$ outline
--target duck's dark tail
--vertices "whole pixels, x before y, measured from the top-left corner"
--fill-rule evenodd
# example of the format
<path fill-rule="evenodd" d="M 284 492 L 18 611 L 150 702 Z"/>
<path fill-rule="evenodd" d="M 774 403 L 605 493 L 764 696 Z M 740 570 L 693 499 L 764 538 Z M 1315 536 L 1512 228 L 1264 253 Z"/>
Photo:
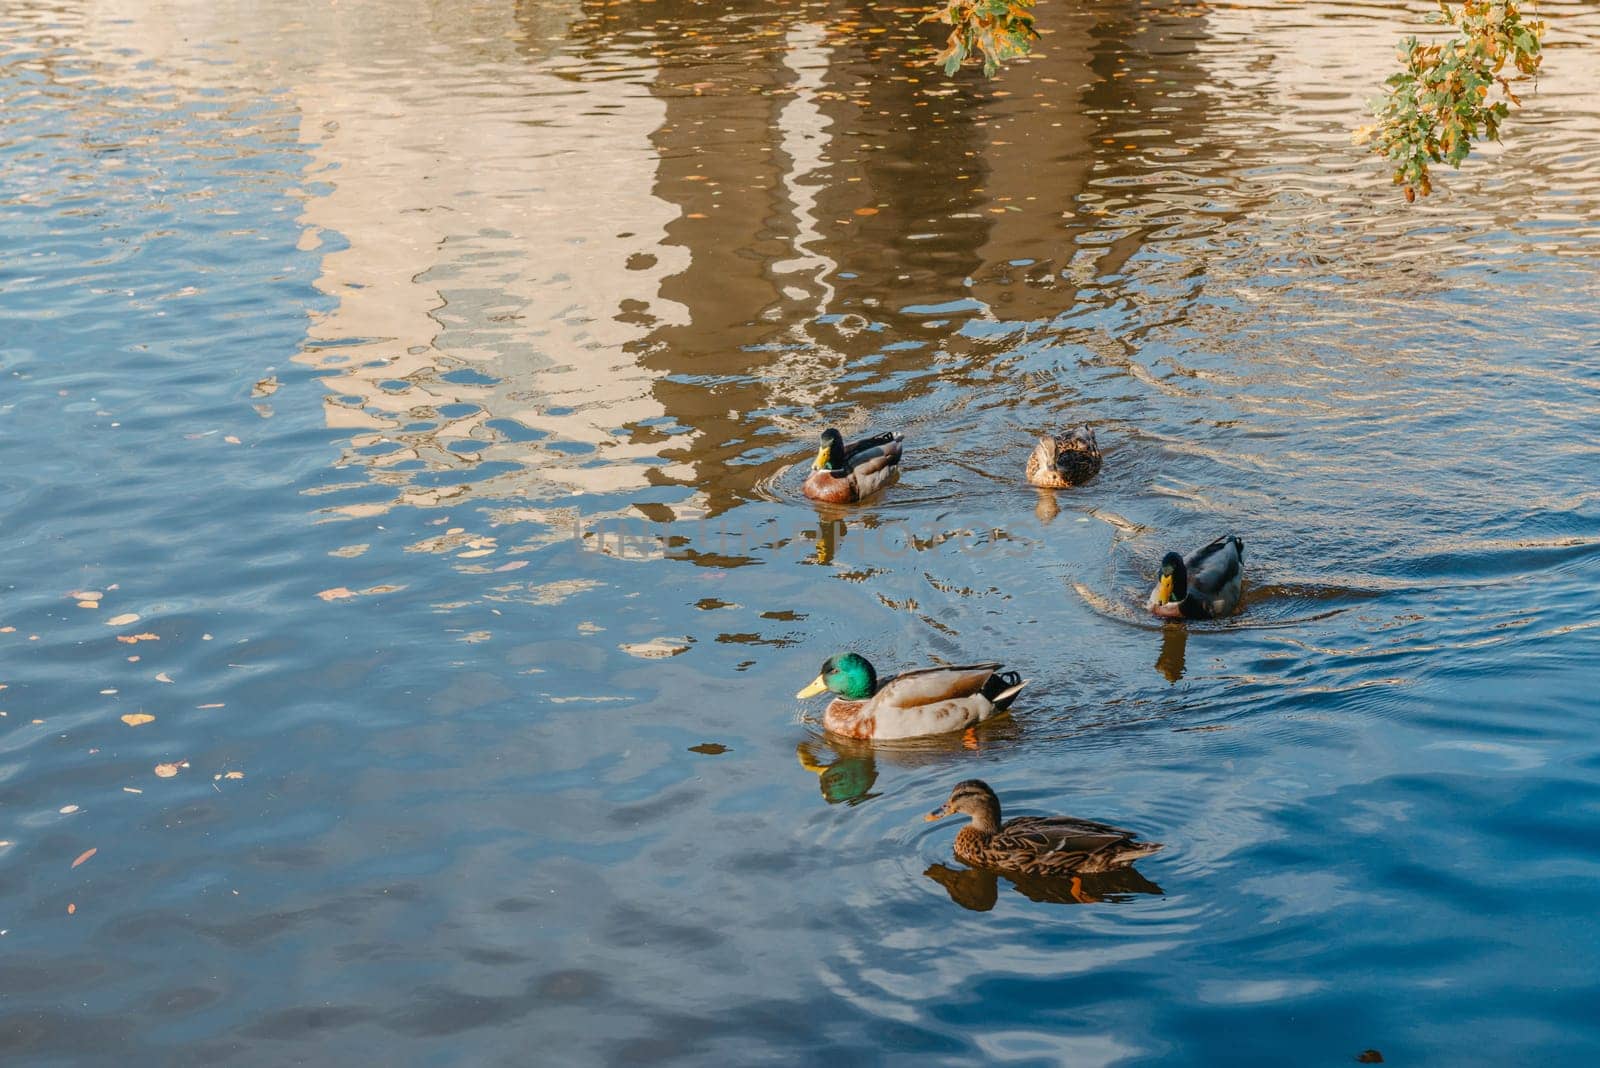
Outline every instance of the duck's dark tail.
<path fill-rule="evenodd" d="M 981 693 L 993 703 L 997 710 L 1006 710 L 1027 683 L 1017 672 L 996 672 L 983 685 Z"/>

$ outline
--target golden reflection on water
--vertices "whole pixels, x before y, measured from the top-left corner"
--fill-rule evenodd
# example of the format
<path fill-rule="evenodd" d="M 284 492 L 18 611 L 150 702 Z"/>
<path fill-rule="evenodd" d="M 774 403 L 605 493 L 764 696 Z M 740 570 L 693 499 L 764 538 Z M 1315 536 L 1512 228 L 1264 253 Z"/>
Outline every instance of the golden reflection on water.
<path fill-rule="evenodd" d="M 311 324 L 300 361 L 326 374 L 325 421 L 352 434 L 341 463 L 362 468 L 388 499 L 331 505 L 330 515 L 373 516 L 389 508 L 512 498 L 549 504 L 572 493 L 608 495 L 607 514 L 647 508 L 656 521 L 721 513 L 798 457 L 826 409 L 847 426 L 862 384 L 839 382 L 847 367 L 871 383 L 874 405 L 916 400 L 933 380 L 986 372 L 994 345 L 958 329 L 963 322 L 1053 324 L 1067 312 L 1126 300 L 1121 280 L 1140 251 L 1169 243 L 1183 255 L 1142 265 L 1144 286 L 1183 315 L 1211 264 L 1205 242 L 1267 201 L 1311 194 L 1368 205 L 1382 177 L 1338 138 L 1387 72 L 1395 26 L 1382 4 L 1359 5 L 1335 38 L 1297 6 L 1064 7 L 1050 12 L 1037 53 L 994 80 L 944 78 L 913 51 L 938 35 L 902 14 L 838 3 L 760 5 L 732 16 L 697 3 L 449 3 L 431 0 L 295 9 L 285 22 L 239 6 L 114 1 L 91 8 L 90 28 L 168 63 L 195 82 L 254 81 L 292 96 L 308 154 L 301 248 L 321 252 L 320 288 L 334 303 Z M 1051 329 L 1155 390 L 1174 385 L 1130 356 L 1130 335 L 1113 339 L 1063 324 Z M 1593 73 L 1594 49 L 1567 48 L 1557 53 L 1541 91 L 1553 95 Z M 201 62 L 185 40 L 219 41 L 229 63 Z M 1254 167 L 1282 173 L 1247 193 L 1235 176 Z M 1077 388 L 1057 381 L 1058 403 L 1072 404 Z M 1059 505 L 1040 497 L 1041 522 Z"/>

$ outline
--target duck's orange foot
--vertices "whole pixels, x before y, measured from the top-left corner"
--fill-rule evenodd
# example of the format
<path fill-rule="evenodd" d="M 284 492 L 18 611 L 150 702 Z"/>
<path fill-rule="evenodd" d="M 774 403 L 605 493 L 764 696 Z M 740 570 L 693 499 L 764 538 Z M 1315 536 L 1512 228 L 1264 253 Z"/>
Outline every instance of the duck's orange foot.
<path fill-rule="evenodd" d="M 1080 876 L 1075 875 L 1071 877 L 1070 887 L 1070 891 L 1073 898 L 1080 903 L 1090 903 L 1098 900 L 1091 895 L 1084 892 L 1082 885 L 1082 881 Z"/>
<path fill-rule="evenodd" d="M 979 747 L 977 735 L 974 728 L 969 727 L 963 732 L 962 743 L 963 747 L 970 750 L 977 750 Z"/>

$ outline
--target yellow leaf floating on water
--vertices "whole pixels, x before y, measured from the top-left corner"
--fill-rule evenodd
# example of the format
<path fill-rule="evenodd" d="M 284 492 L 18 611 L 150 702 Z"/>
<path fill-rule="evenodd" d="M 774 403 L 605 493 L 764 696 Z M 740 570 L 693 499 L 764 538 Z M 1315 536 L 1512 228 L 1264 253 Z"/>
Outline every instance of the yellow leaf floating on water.
<path fill-rule="evenodd" d="M 79 806 L 75 804 L 71 804 L 64 806 L 58 810 L 60 814 L 71 814 L 79 811 Z"/>
<path fill-rule="evenodd" d="M 239 780 L 244 778 L 244 773 L 241 771 L 227 771 L 223 777 L 232 780 Z"/>
<path fill-rule="evenodd" d="M 170 778 L 176 776 L 179 770 L 179 765 L 174 763 L 163 763 L 155 766 L 154 772 L 158 777 L 165 778 Z"/>
<path fill-rule="evenodd" d="M 114 626 L 121 626 L 130 624 L 139 621 L 141 617 L 136 613 L 125 613 L 113 617 L 105 621 L 107 625 Z"/>
<path fill-rule="evenodd" d="M 75 914 L 76 910 L 76 906 L 75 903 L 68 903 L 66 910 L 69 915 Z"/>
<path fill-rule="evenodd" d="M 131 727 L 134 727 L 152 722 L 157 718 L 150 714 L 142 713 L 133 713 L 131 714 L 126 714 L 120 717 L 123 722 Z"/>
<path fill-rule="evenodd" d="M 203 710 L 221 708 L 225 707 L 225 703 L 210 703 L 197 706 L 196 707 Z"/>
<path fill-rule="evenodd" d="M 356 592 L 345 587 L 336 587 L 321 591 L 315 595 L 326 602 L 331 602 L 335 600 L 357 597 Z"/>
<path fill-rule="evenodd" d="M 98 601 L 104 597 L 103 593 L 96 591 L 72 591 L 67 594 L 68 597 L 77 601 Z"/>
<path fill-rule="evenodd" d="M 174 681 L 167 672 L 161 672 L 156 674 L 155 679 L 160 682 L 170 684 Z"/>
<path fill-rule="evenodd" d="M 80 855 L 72 862 L 71 867 L 74 869 L 86 862 L 97 853 L 97 847 L 89 849 Z"/>
<path fill-rule="evenodd" d="M 122 643 L 131 644 L 135 644 L 141 641 L 154 641 L 159 640 L 158 635 L 146 632 L 133 635 L 121 635 L 117 636 L 117 640 Z"/>

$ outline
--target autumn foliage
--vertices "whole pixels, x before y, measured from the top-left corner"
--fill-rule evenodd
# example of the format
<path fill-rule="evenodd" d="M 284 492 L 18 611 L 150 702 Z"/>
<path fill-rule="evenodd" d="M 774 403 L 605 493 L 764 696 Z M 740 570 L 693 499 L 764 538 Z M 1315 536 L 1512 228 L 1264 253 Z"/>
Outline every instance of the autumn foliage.
<path fill-rule="evenodd" d="M 1544 21 L 1523 19 L 1517 0 L 1438 0 L 1439 10 L 1430 16 L 1431 21 L 1450 24 L 1456 32 L 1454 39 L 1427 45 L 1410 36 L 1399 45 L 1403 69 L 1387 78 L 1388 92 L 1372 105 L 1378 122 L 1357 131 L 1357 139 L 1392 165 L 1395 184 L 1402 186 L 1408 201 L 1432 192 L 1430 165 L 1443 162 L 1458 168 L 1477 140 L 1499 139 L 1501 126 L 1513 105 L 1521 105 L 1511 82 L 1532 77 L 1540 68 Z M 1037 37 L 1032 10 L 1035 0 L 942 0 L 922 21 L 937 21 L 952 26 L 946 45 L 933 59 L 951 76 L 969 59 L 981 59 L 986 75 L 993 75 L 1004 61 L 1026 55 Z"/>
<path fill-rule="evenodd" d="M 1395 184 L 1403 186 L 1408 201 L 1432 191 L 1430 164 L 1445 163 L 1458 168 L 1476 140 L 1499 139 L 1501 124 L 1519 101 L 1511 82 L 1532 77 L 1540 67 L 1544 22 L 1522 19 L 1516 0 L 1466 0 L 1457 7 L 1439 0 L 1439 11 L 1431 16 L 1433 21 L 1450 23 L 1456 30 L 1455 39 L 1423 45 L 1414 36 L 1403 41 L 1399 52 L 1404 68 L 1388 79 L 1388 94 L 1373 103 L 1378 122 L 1356 134 L 1393 167 Z"/>
<path fill-rule="evenodd" d="M 1003 61 L 1027 54 L 1038 35 L 1034 28 L 1031 10 L 1035 0 L 945 0 L 944 5 L 926 15 L 922 21 L 944 23 L 952 26 L 946 45 L 934 58 L 950 76 L 970 57 L 981 57 L 986 75 L 993 75 Z"/>

